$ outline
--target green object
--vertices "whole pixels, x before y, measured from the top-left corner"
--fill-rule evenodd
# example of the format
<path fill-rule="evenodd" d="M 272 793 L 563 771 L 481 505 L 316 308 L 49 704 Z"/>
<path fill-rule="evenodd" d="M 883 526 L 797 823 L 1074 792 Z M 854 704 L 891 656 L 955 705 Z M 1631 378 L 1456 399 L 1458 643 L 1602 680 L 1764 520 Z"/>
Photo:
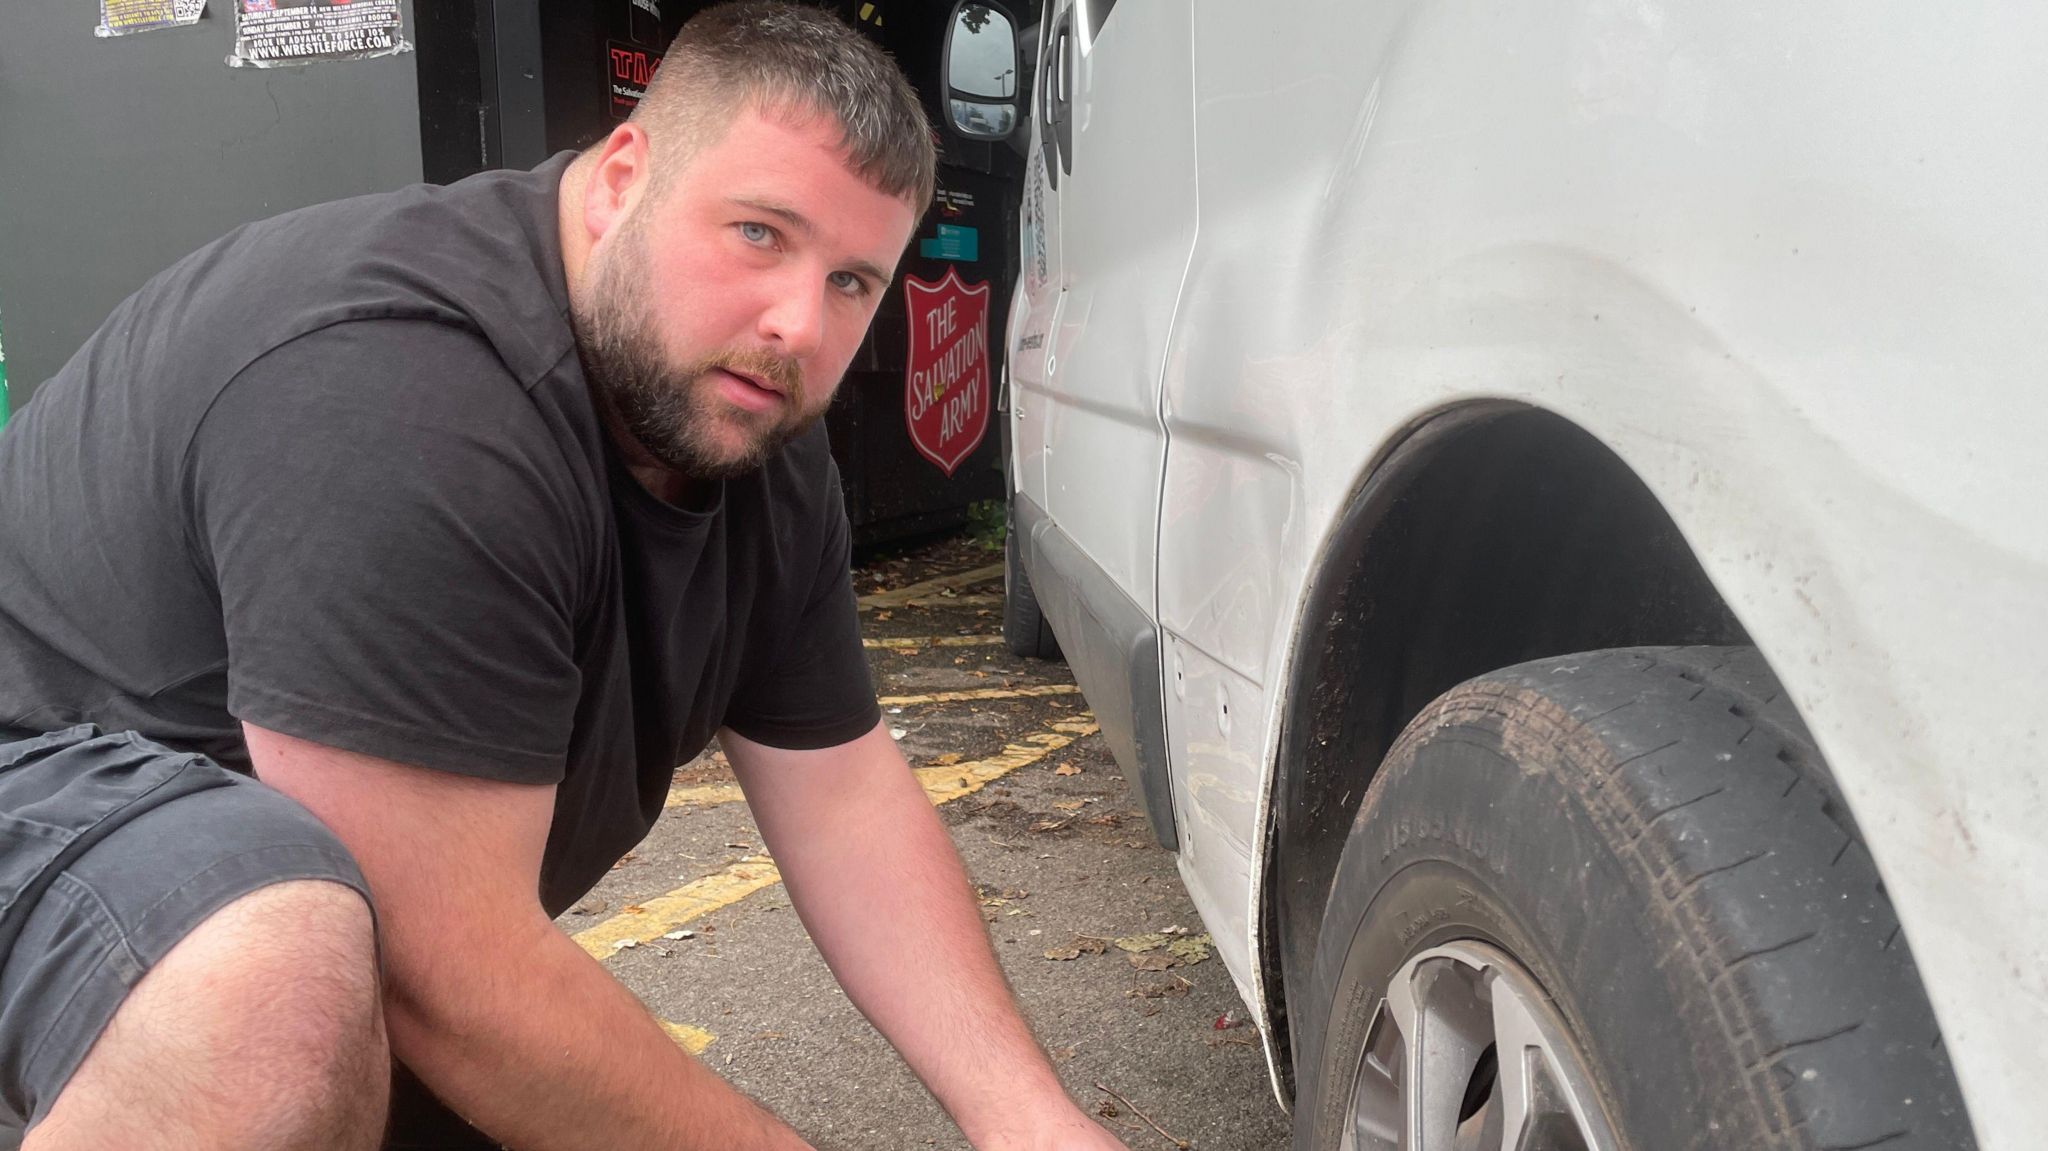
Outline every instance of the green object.
<path fill-rule="evenodd" d="M 920 254 L 923 258 L 952 261 L 978 261 L 978 232 L 976 228 L 949 224 L 938 224 L 936 237 L 920 240 Z"/>

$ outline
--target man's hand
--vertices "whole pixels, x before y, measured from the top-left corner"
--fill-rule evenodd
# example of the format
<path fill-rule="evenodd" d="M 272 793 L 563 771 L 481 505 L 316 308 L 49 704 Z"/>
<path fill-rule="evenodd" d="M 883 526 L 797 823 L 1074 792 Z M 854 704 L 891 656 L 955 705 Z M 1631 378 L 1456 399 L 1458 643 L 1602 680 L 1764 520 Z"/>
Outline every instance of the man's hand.
<path fill-rule="evenodd" d="M 245 724 L 246 739 L 259 779 L 305 805 L 341 839 L 369 882 L 377 917 L 392 1052 L 457 1112 L 495 1138 L 526 1151 L 632 1148 L 804 1151 L 804 1141 L 683 1052 L 624 988 L 550 922 L 539 902 L 539 868 L 553 810 L 554 787 L 480 780 L 345 752 Z"/>
<path fill-rule="evenodd" d="M 975 1147 L 984 1151 L 1117 1151 L 1121 1144 L 1074 1106 L 1020 1014 L 993 954 L 971 887 L 952 842 L 884 725 L 841 747 L 810 751 L 772 749 L 725 730 L 719 737 L 799 915 L 849 997 L 904 1057 Z"/>

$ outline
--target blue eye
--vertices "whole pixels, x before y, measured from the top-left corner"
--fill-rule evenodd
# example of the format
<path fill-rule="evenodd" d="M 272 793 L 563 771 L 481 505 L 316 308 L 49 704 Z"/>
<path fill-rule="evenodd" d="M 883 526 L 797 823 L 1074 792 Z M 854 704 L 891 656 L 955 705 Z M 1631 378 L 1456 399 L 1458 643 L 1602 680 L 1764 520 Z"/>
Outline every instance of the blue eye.
<path fill-rule="evenodd" d="M 854 273 L 841 271 L 833 273 L 830 279 L 838 289 L 849 295 L 858 296 L 867 294 L 868 288 L 866 280 Z"/>
<path fill-rule="evenodd" d="M 766 225 L 748 220 L 737 225 L 744 239 L 751 244 L 761 245 L 770 242 L 774 236 L 774 231 Z"/>

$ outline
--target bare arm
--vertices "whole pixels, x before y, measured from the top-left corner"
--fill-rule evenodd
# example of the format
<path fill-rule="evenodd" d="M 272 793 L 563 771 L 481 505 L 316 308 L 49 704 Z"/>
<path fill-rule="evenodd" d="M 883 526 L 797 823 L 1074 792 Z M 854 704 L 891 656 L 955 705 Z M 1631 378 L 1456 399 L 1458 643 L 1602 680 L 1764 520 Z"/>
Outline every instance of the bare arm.
<path fill-rule="evenodd" d="M 719 736 L 803 922 L 851 999 L 892 1043 L 978 1149 L 1026 1148 L 1120 1151 L 1122 1146 L 1072 1104 L 1022 1018 L 996 961 L 963 868 L 943 826 L 884 726 L 840 748 L 798 752 L 768 748 L 725 730 Z"/>
<path fill-rule="evenodd" d="M 501 1142 L 533 1151 L 633 1148 L 802 1149 L 804 1141 L 678 1048 L 631 994 L 552 924 L 538 901 L 538 878 L 555 788 L 474 779 L 350 753 L 246 725 L 246 737 L 259 778 L 311 809 L 348 847 L 369 882 L 378 919 L 387 1023 L 394 1054 L 458 1112 Z"/>

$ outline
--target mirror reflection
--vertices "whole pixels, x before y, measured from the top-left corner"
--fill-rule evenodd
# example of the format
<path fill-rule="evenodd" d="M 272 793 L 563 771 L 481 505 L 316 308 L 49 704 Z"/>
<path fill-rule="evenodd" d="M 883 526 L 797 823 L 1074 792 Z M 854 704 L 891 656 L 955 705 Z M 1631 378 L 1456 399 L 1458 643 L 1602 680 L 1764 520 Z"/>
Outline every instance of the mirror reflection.
<path fill-rule="evenodd" d="M 1017 90 L 1015 29 L 1006 15 L 986 5 L 969 3 L 958 8 L 952 33 L 948 66 L 948 84 L 956 95 L 990 101 L 1014 99 Z M 961 123 L 961 104 L 974 101 L 954 100 L 954 119 Z"/>
<path fill-rule="evenodd" d="M 1017 113 L 1014 105 L 985 103 L 954 98 L 950 102 L 954 126 L 967 136 L 983 139 L 997 139 L 1007 136 L 1015 127 Z"/>

